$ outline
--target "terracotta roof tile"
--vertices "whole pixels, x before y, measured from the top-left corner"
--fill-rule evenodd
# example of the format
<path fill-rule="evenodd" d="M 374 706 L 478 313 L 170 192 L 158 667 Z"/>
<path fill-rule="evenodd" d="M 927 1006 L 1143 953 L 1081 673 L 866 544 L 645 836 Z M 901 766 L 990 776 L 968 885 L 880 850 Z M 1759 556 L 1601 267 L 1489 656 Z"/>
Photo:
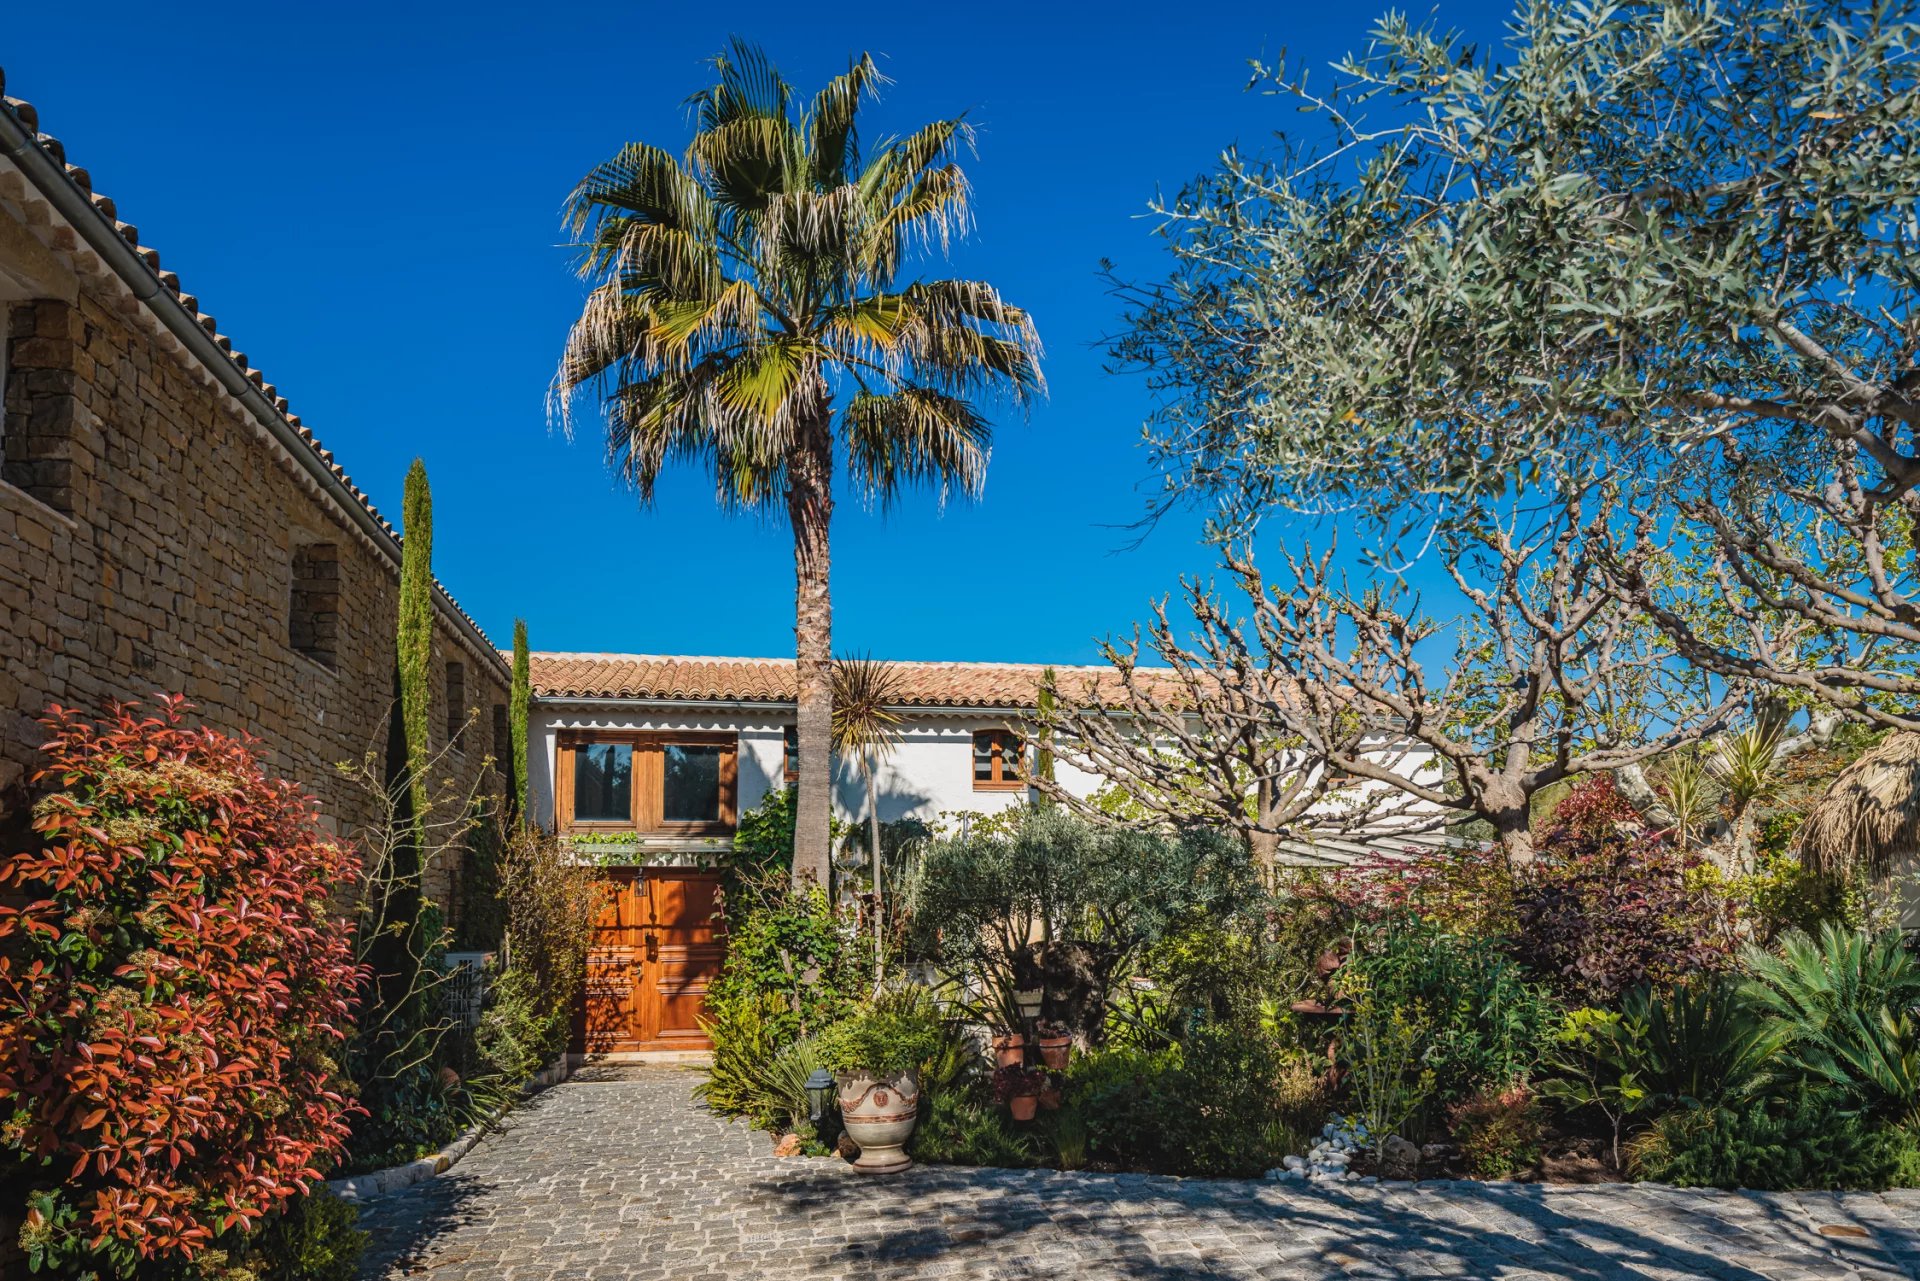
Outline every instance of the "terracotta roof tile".
<path fill-rule="evenodd" d="M 40 130 L 39 112 L 30 102 L 5 95 L 6 78 L 4 68 L 0 66 L 0 109 L 11 115 L 62 168 L 68 182 L 85 195 L 95 212 L 138 252 L 164 290 L 153 302 L 169 297 L 199 321 L 240 371 L 248 376 L 289 423 L 295 427 L 322 466 L 345 485 L 355 499 L 392 537 L 401 536 L 334 461 L 331 452 L 321 449 L 310 431 L 300 427 L 300 419 L 287 411 L 287 403 L 257 370 L 250 370 L 247 354 L 233 352 L 231 340 L 218 332 L 214 316 L 201 312 L 196 295 L 183 293 L 176 273 L 160 270 L 161 257 L 157 248 L 141 244 L 138 227 L 118 219 L 114 199 L 93 190 L 91 173 L 85 169 L 67 162 L 64 143 Z M 483 636 L 485 631 L 447 592 L 446 597 L 458 615 Z M 435 580 L 445 593 L 445 585 Z"/>
<path fill-rule="evenodd" d="M 793 703 L 796 690 L 796 671 L 793 659 L 582 653 L 537 652 L 530 655 L 531 686 L 535 697 L 551 699 L 629 699 L 639 701 L 711 701 Z M 955 708 L 1026 708 L 1034 705 L 1045 664 L 901 661 L 893 663 L 901 694 L 900 705 Z M 1111 668 L 1054 665 L 1055 678 L 1064 692 L 1093 690 L 1117 702 L 1121 683 Z"/>

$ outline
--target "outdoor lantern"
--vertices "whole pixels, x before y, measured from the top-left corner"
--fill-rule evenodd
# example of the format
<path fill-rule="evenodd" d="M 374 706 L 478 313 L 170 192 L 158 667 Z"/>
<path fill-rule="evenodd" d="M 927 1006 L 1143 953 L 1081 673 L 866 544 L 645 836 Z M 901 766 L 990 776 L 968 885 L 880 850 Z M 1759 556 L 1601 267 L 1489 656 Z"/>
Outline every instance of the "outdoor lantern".
<path fill-rule="evenodd" d="M 808 1100 L 811 1120 L 817 1127 L 832 1101 L 836 1080 L 826 1068 L 816 1068 L 806 1080 L 803 1087 Z"/>

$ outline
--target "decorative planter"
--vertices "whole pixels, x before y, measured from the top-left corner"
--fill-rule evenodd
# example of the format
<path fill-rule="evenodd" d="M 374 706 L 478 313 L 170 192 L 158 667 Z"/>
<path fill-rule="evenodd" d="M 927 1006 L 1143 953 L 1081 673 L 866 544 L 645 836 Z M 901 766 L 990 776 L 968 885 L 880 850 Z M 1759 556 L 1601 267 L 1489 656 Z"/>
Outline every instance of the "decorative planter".
<path fill-rule="evenodd" d="M 1068 1065 L 1072 1044 L 1071 1035 L 1040 1036 L 1037 1041 L 1043 1063 L 1049 1068 L 1063 1071 Z"/>
<path fill-rule="evenodd" d="M 917 1073 L 910 1071 L 881 1077 L 863 1072 L 842 1073 L 838 1078 L 838 1095 L 845 1132 L 861 1149 L 853 1168 L 866 1174 L 885 1174 L 904 1170 L 912 1164 L 903 1147 L 915 1127 L 919 1094 Z"/>
<path fill-rule="evenodd" d="M 1026 1122 L 1033 1120 L 1039 1101 L 1037 1096 L 1029 1095 L 1013 1096 L 1008 1101 L 1009 1112 L 1015 1121 Z"/>
<path fill-rule="evenodd" d="M 1043 1110 L 1053 1111 L 1060 1108 L 1063 1099 L 1062 1090 L 1056 1086 L 1049 1086 L 1041 1091 L 1037 1098 L 1038 1105 Z"/>
<path fill-rule="evenodd" d="M 998 1067 L 1023 1065 L 1025 1056 L 1025 1039 L 1022 1033 L 1008 1033 L 994 1036 L 992 1046 Z"/>

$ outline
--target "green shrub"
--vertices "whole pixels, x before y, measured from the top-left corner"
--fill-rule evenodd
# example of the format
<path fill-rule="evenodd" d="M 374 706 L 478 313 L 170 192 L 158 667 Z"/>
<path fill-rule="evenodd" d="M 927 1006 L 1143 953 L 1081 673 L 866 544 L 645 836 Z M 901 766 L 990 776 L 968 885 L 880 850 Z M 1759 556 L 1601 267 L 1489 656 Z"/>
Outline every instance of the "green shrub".
<path fill-rule="evenodd" d="M 371 1234 L 358 1228 L 359 1208 L 321 1187 L 292 1204 L 250 1239 L 245 1259 L 258 1281 L 353 1281 Z"/>
<path fill-rule="evenodd" d="M 1432 1098 L 1443 1105 L 1531 1074 L 1561 1017 L 1551 994 L 1503 951 L 1501 939 L 1462 936 L 1415 917 L 1396 913 L 1361 934 L 1347 966 L 1336 975 L 1336 984 L 1366 986 L 1381 1010 L 1418 1011 L 1421 1066 L 1433 1074 Z"/>
<path fill-rule="evenodd" d="M 909 1145 L 911 1153 L 919 1161 L 954 1165 L 1023 1168 L 1040 1164 L 1036 1135 L 1016 1129 L 1003 1109 L 971 1087 L 938 1091 L 923 1099 L 921 1116 Z"/>
<path fill-rule="evenodd" d="M 1084 1153 L 1097 1162 L 1164 1173 L 1219 1177 L 1252 1176 L 1274 1165 L 1290 1151 L 1300 1150 L 1325 1115 L 1326 1105 L 1318 1076 L 1302 1058 L 1284 1050 L 1273 1037 L 1243 1026 L 1212 1024 L 1196 1028 L 1177 1045 L 1157 1050 L 1111 1046 L 1078 1056 L 1068 1070 L 1066 1101 L 1085 1128 Z"/>
<path fill-rule="evenodd" d="M 875 1007 L 853 1015 L 827 1028 L 818 1039 L 821 1061 L 835 1074 L 860 1073 L 884 1076 L 910 1071 L 919 1072 L 945 1047 L 947 1039 L 937 1016 L 924 1009 Z"/>
<path fill-rule="evenodd" d="M 871 987 L 871 949 L 817 887 L 795 895 L 780 881 L 750 882 L 728 892 L 728 947 L 724 966 L 709 990 L 706 1005 L 709 1017 L 719 1021 L 731 1003 L 773 997 L 776 1004 L 767 1006 L 773 1037 L 782 1045 L 815 1034 L 851 1013 Z"/>
<path fill-rule="evenodd" d="M 1815 1189 L 1875 1190 L 1920 1185 L 1920 1144 L 1911 1130 L 1851 1113 L 1832 1095 L 1807 1093 L 1775 1106 L 1756 1101 L 1738 1108 L 1720 1107 L 1678 1110 L 1664 1115 L 1629 1145 L 1630 1169 L 1637 1178 L 1677 1185 L 1770 1190 Z"/>
<path fill-rule="evenodd" d="M 1920 1002 L 1920 967 L 1895 931 L 1874 936 L 1831 923 L 1823 926 L 1817 940 L 1795 932 L 1783 938 L 1778 955 L 1750 947 L 1744 957 L 1752 978 L 1742 992 L 1763 1020 L 1779 1051 L 1769 1059 L 1770 1075 L 1780 1089 L 1832 1091 L 1849 1108 L 1920 1126 L 1920 1020 L 1913 1011 Z"/>
<path fill-rule="evenodd" d="M 694 1096 L 719 1115 L 744 1118 L 760 1128 L 781 1129 L 791 1120 L 791 1098 L 783 1083 L 790 1066 L 781 1064 L 782 1055 L 807 1042 L 789 1042 L 777 1029 L 786 1007 L 777 995 L 762 993 L 726 1002 L 701 1023 L 713 1046 L 705 1078 L 694 1087 Z"/>
<path fill-rule="evenodd" d="M 1118 977 L 1181 922 L 1236 911 L 1261 892 L 1244 844 L 1217 833 L 1193 830 L 1174 837 L 1113 827 L 1096 827 L 1054 806 L 1012 809 L 992 822 L 972 823 L 964 834 L 929 845 L 908 881 L 904 898 L 913 923 L 912 950 L 956 972 L 979 974 L 995 992 L 1042 988 L 1041 1016 L 1066 1025 L 1093 1041 L 1103 1034 L 1107 1005 Z M 1010 1010 L 989 1015 L 1008 1027 L 1019 1021 Z"/>
<path fill-rule="evenodd" d="M 553 1061 L 565 1048 L 570 1029 L 570 1008 L 555 1005 L 550 995 L 540 989 L 536 976 L 524 969 L 512 968 L 493 974 L 488 985 L 486 1005 L 474 1034 L 476 1056 L 486 1071 L 515 1088 Z"/>
<path fill-rule="evenodd" d="M 1482 1091 L 1452 1106 L 1447 1112 L 1451 1132 L 1471 1175 L 1489 1179 L 1510 1177 L 1535 1165 L 1540 1159 L 1544 1127 L 1535 1095 L 1525 1082 L 1516 1082 L 1505 1087 Z"/>

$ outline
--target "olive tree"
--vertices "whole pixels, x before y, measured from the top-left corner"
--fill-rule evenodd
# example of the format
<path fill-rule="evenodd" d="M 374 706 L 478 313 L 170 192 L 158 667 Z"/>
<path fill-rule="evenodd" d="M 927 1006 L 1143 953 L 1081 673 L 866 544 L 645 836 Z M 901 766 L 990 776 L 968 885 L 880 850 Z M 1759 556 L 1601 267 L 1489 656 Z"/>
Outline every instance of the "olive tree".
<path fill-rule="evenodd" d="M 1652 0 L 1648 4 L 1574 6 L 1523 2 L 1500 50 L 1391 14 L 1323 86 L 1295 67 L 1256 68 L 1257 82 L 1305 110 L 1307 125 L 1260 158 L 1232 156 L 1161 210 L 1176 266 L 1164 282 L 1122 286 L 1132 317 L 1115 351 L 1161 394 L 1148 438 L 1167 474 L 1168 503 L 1195 494 L 1214 501 L 1222 531 L 1241 531 L 1270 509 L 1359 512 L 1386 536 L 1482 516 L 1549 483 L 1609 475 L 1666 504 L 1648 527 L 1716 576 L 1694 598 L 1740 623 L 1708 637 L 1666 586 L 1622 573 L 1618 589 L 1668 632 L 1680 656 L 1720 674 L 1767 682 L 1887 724 L 1911 724 L 1916 613 L 1911 570 L 1920 497 L 1920 319 L 1916 319 L 1920 22 L 1898 0 Z M 1791 535 L 1809 518 L 1823 527 L 1812 541 Z"/>

